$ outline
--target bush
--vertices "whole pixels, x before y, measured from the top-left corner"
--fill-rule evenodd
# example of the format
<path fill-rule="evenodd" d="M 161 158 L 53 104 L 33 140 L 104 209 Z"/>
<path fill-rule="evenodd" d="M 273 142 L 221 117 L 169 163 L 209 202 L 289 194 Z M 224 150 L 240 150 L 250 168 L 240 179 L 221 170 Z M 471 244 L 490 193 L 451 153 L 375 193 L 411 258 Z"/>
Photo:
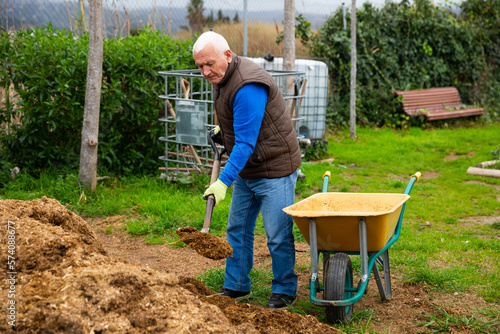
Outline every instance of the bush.
<path fill-rule="evenodd" d="M 56 31 L 49 28 L 45 30 L 38 29 L 21 31 L 14 35 L 2 34 L 2 45 L 10 45 L 5 60 L 8 76 L 2 78 L 2 86 L 7 87 L 12 83 L 18 96 L 16 107 L 1 110 L 6 117 L 3 121 L 9 122 L 12 117 L 20 121 L 10 124 L 10 130 L 2 134 L 0 141 L 8 161 L 24 169 L 29 168 L 34 171 L 49 166 L 75 165 L 78 161 L 78 151 L 82 121 L 86 74 L 86 51 L 89 41 L 85 38 L 76 38 L 63 31 Z"/>
<path fill-rule="evenodd" d="M 500 0 L 485 1 L 491 6 L 485 6 L 482 0 L 466 0 L 462 5 L 464 11 L 461 17 L 448 10 L 435 6 L 429 0 L 418 0 L 414 5 L 405 0 L 400 3 L 387 2 L 383 8 L 378 9 L 366 2 L 357 13 L 357 109 L 358 122 L 363 125 L 382 125 L 386 124 L 398 126 L 407 121 L 402 113 L 398 111 L 398 102 L 392 92 L 396 90 L 418 89 L 451 86 L 458 88 L 465 104 L 480 104 L 485 106 L 490 116 L 498 117 L 499 93 L 492 88 L 500 84 L 499 51 Z M 336 120 L 335 124 L 346 124 L 349 118 L 350 66 L 350 31 L 343 31 L 342 12 L 338 10 L 311 39 L 310 47 L 313 56 L 327 59 L 329 69 L 332 92 L 332 100 L 331 105 L 335 105 L 335 113 L 330 112 L 330 116 Z"/>
<path fill-rule="evenodd" d="M 312 143 L 312 144 L 305 147 L 305 151 L 304 158 L 305 161 L 311 161 L 325 159 L 329 156 L 327 151 L 328 147 L 328 141 L 317 140 Z"/>
<path fill-rule="evenodd" d="M 7 87 L 12 82 L 18 95 L 17 108 L 2 106 L 1 112 L 4 116 L 0 121 L 5 122 L 10 120 L 10 116 L 20 116 L 20 123 L 10 125 L 10 131 L 0 132 L 0 145 L 9 162 L 35 173 L 49 167 L 57 169 L 73 169 L 78 168 L 86 84 L 88 36 L 78 37 L 64 30 L 56 30 L 49 26 L 45 29 L 24 30 L 12 35 L 5 33 L 0 36 L 0 51 L 5 59 L 0 70 L 0 87 Z M 100 170 L 115 173 L 150 173 L 158 169 L 158 157 L 163 154 L 164 146 L 158 139 L 165 132 L 164 123 L 157 121 L 160 110 L 165 106 L 158 96 L 164 93 L 164 80 L 158 75 L 158 71 L 194 68 L 191 52 L 191 41 L 179 42 L 157 32 L 145 30 L 141 35 L 119 39 L 104 40 L 103 70 L 98 157 Z"/>

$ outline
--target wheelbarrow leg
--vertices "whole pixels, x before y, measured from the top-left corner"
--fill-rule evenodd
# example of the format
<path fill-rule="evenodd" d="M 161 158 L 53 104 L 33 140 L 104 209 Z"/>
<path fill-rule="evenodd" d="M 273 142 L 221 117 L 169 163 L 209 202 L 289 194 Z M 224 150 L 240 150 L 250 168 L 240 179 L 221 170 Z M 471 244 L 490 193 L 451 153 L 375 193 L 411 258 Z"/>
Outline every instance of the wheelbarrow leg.
<path fill-rule="evenodd" d="M 359 228 L 360 246 L 360 252 L 361 272 L 362 276 L 361 279 L 361 283 L 364 284 L 368 279 L 369 275 L 368 268 L 367 233 L 366 221 L 365 217 L 358 217 Z"/>
<path fill-rule="evenodd" d="M 389 250 L 387 249 L 383 254 L 383 259 L 384 277 L 385 289 L 387 298 L 392 298 L 391 279 L 389 256 Z"/>
<path fill-rule="evenodd" d="M 318 282 L 319 260 L 319 255 L 317 245 L 316 223 L 315 218 L 309 218 L 309 229 L 310 247 L 311 265 L 310 296 L 315 298 L 317 291 L 318 287 L 319 280 Z"/>
<path fill-rule="evenodd" d="M 382 260 L 379 256 L 376 260 L 376 262 L 373 267 L 373 273 L 382 301 L 385 301 L 392 297 L 390 277 L 389 254 L 387 250 L 382 254 L 383 258 Z M 384 286 L 382 283 L 380 272 L 378 268 L 377 263 L 383 266 L 384 272 Z"/>

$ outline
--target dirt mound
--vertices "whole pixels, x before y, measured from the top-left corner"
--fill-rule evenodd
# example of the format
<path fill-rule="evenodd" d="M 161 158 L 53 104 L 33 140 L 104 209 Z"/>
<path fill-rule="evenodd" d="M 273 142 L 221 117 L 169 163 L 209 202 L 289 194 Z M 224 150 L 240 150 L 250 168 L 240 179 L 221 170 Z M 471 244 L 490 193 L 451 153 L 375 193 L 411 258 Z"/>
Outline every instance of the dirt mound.
<path fill-rule="evenodd" d="M 220 260 L 228 257 L 232 255 L 232 248 L 228 241 L 206 233 L 202 233 L 193 227 L 184 227 L 178 229 L 176 232 L 180 239 L 189 247 L 204 257 L 216 260 Z"/>
<path fill-rule="evenodd" d="M 8 221 L 14 222 L 16 229 L 16 280 L 16 332 L 23 333 L 31 332 L 100 333 L 123 332 L 138 333 L 164 332 L 234 333 L 238 332 L 217 307 L 202 302 L 179 285 L 176 275 L 158 273 L 150 269 L 109 258 L 94 233 L 82 218 L 71 212 L 55 200 L 44 198 L 28 202 L 7 200 L 0 201 L 0 222 L 2 229 L 0 244 L 0 261 L 4 267 L 7 262 L 7 229 Z M 0 333 L 14 332 L 8 324 L 7 312 L 0 312 Z M 0 284 L 0 296 L 7 296 L 10 286 L 4 278 Z M 10 301 L 2 297 L 1 306 L 5 311 Z"/>
<path fill-rule="evenodd" d="M 204 302 L 214 305 L 221 309 L 233 325 L 239 328 L 246 328 L 244 333 L 287 333 L 291 334 L 296 333 L 336 333 L 338 332 L 334 327 L 321 323 L 314 317 L 310 315 L 303 316 L 298 314 L 287 311 L 273 310 L 248 304 L 237 303 L 232 299 L 226 296 L 217 295 L 214 291 L 206 287 L 203 283 L 193 278 L 181 277 L 179 282 L 182 286 L 196 295 Z"/>
<path fill-rule="evenodd" d="M 68 210 L 57 201 L 45 197 L 32 201 L 0 200 L 0 261 L 5 269 L 8 254 L 7 225 L 14 223 L 16 240 L 15 269 L 7 268 L 7 272 L 15 270 L 17 274 L 9 276 L 15 278 L 15 299 L 2 298 L 0 305 L 5 310 L 15 300 L 16 328 L 10 327 L 6 312 L 0 312 L 0 333 L 58 333 L 150 333 L 154 332 L 169 333 L 323 333 L 336 332 L 333 328 L 318 322 L 315 318 L 302 316 L 288 312 L 273 311 L 245 304 L 241 305 L 226 297 L 216 296 L 199 281 L 182 279 L 181 285 L 177 276 L 159 272 L 145 267 L 110 258 L 87 224 L 82 218 Z M 0 295 L 5 296 L 12 291 L 12 284 L 3 278 L 0 284 Z"/>
<path fill-rule="evenodd" d="M 29 274 L 35 272 L 60 269 L 62 264 L 66 267 L 76 265 L 75 261 L 94 253 L 107 254 L 101 244 L 96 238 L 93 231 L 83 219 L 67 209 L 56 200 L 44 197 L 30 202 L 15 200 L 8 200 L 0 201 L 0 216 L 2 220 L 2 227 L 7 227 L 7 220 L 13 221 L 17 232 L 17 238 L 16 271 Z M 7 251 L 1 251 L 0 260 L 3 265 L 7 263 Z M 0 247 L 7 247 L 4 242 Z"/>

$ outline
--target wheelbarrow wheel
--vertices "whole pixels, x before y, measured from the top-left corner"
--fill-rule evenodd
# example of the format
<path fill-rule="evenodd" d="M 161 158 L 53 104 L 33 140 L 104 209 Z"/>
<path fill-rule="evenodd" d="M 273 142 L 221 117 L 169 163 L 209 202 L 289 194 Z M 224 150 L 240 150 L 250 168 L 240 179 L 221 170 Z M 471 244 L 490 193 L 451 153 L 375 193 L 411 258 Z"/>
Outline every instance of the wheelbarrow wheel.
<path fill-rule="evenodd" d="M 345 290 L 353 287 L 353 274 L 351 261 L 348 255 L 344 253 L 337 253 L 329 259 L 326 268 L 324 280 L 324 300 L 343 300 L 351 298 L 353 292 Z M 353 310 L 353 305 L 347 306 L 330 306 L 326 307 L 326 314 L 328 322 L 333 323 L 344 322 L 348 322 L 352 316 Z"/>

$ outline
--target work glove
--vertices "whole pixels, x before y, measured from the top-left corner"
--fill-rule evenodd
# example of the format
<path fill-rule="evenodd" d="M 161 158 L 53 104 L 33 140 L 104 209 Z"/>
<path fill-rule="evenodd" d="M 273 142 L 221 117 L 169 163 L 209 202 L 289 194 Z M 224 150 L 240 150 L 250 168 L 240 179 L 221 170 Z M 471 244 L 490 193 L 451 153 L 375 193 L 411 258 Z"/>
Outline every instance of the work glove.
<path fill-rule="evenodd" d="M 223 200 L 224 200 L 225 196 L 228 186 L 223 183 L 220 179 L 216 179 L 218 180 L 211 185 L 207 189 L 203 195 L 204 200 L 208 199 L 209 194 L 210 195 L 214 195 L 215 199 L 215 206 L 216 206 Z"/>
<path fill-rule="evenodd" d="M 220 128 L 221 127 L 217 126 L 212 130 L 211 131 L 211 135 L 212 139 L 216 144 L 223 145 L 222 137 L 221 135 Z"/>

